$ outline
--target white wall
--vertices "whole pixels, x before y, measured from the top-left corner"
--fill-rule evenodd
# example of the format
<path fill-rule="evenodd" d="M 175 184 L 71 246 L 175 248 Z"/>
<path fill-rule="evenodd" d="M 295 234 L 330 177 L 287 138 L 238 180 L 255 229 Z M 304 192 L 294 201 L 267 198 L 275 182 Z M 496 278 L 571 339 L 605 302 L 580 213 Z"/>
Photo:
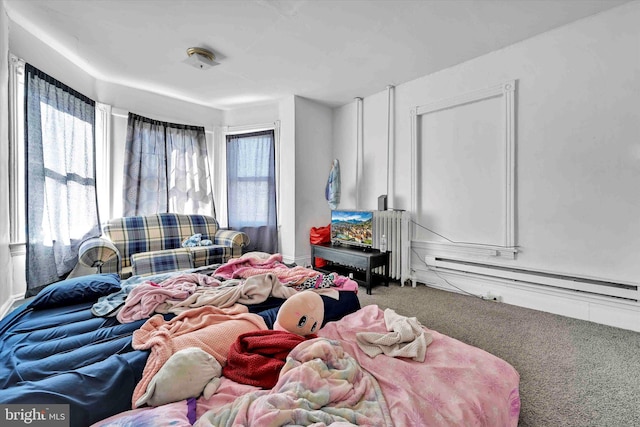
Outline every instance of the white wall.
<path fill-rule="evenodd" d="M 278 202 L 279 248 L 285 262 L 295 262 L 296 252 L 296 238 L 295 234 L 296 220 L 296 199 L 295 199 L 297 183 L 295 179 L 296 139 L 296 96 L 290 96 L 279 103 L 279 113 L 281 118 L 280 135 L 280 145 L 279 187 Z"/>
<path fill-rule="evenodd" d="M 325 198 L 325 188 L 333 159 L 331 154 L 333 121 L 331 109 L 308 99 L 296 96 L 295 111 L 295 203 L 295 256 L 298 263 L 306 263 L 310 258 L 310 251 L 309 234 L 312 227 L 325 226 L 330 223 L 330 209 Z"/>
<path fill-rule="evenodd" d="M 389 207 L 411 210 L 411 130 L 410 111 L 415 107 L 495 85 L 513 79 L 518 81 L 516 108 L 516 233 L 519 252 L 516 261 L 505 261 L 510 266 L 636 284 L 640 283 L 640 198 L 636 189 L 640 178 L 640 127 L 637 120 L 640 107 L 640 26 L 640 2 L 632 2 L 447 69 L 398 86 L 395 90 L 395 163 Z M 381 179 L 387 132 L 380 124 L 386 121 L 386 92 L 364 98 L 365 153 L 364 180 L 361 196 L 366 208 L 375 208 L 376 196 L 385 192 Z M 355 117 L 353 104 L 335 110 L 334 153 L 341 160 L 344 171 L 355 167 L 354 135 Z M 352 198 L 353 179 L 344 179 L 347 205 Z M 369 155 L 380 152 L 380 158 Z"/>
<path fill-rule="evenodd" d="M 8 130 L 8 116 L 7 112 L 8 100 L 8 71 L 9 31 L 8 18 L 6 14 L 4 1 L 0 1 L 0 104 L 3 112 L 0 116 L 0 164 L 4 165 L 0 170 L 0 270 L 3 278 L 0 284 L 0 316 L 7 311 L 15 293 L 13 286 L 13 268 L 9 244 L 10 240 L 9 193 L 9 153 Z"/>
<path fill-rule="evenodd" d="M 640 248 L 640 200 L 635 189 L 640 179 L 640 129 L 637 123 L 637 113 L 640 109 L 638 69 L 640 65 L 639 32 L 636 22 L 640 16 L 640 3 L 634 2 L 428 76 L 396 87 L 396 173 L 392 180 L 397 198 L 389 203 L 393 208 L 410 209 L 411 126 L 409 113 L 412 108 L 512 79 L 518 79 L 517 122 L 517 219 L 518 243 L 521 249 L 517 265 L 534 268 L 634 282 L 640 277 L 640 263 L 636 261 Z M 382 93 L 364 99 L 365 154 L 363 199 L 367 208 L 375 208 L 376 196 L 384 193 L 384 182 L 379 178 L 385 171 L 386 132 L 379 123 L 386 121 L 386 96 Z M 334 151 L 343 161 L 344 169 L 355 167 L 352 133 L 352 105 L 337 110 L 335 122 L 349 124 L 335 130 Z M 347 181 L 346 193 L 350 193 L 351 182 Z"/>
<path fill-rule="evenodd" d="M 90 98 L 95 100 L 95 79 L 80 68 L 65 58 L 45 43 L 27 31 L 21 26 L 13 21 L 9 21 L 9 48 L 10 52 L 79 92 Z"/>
<path fill-rule="evenodd" d="M 225 110 L 223 113 L 223 122 L 225 126 L 249 126 L 272 123 L 280 119 L 280 102 L 256 106 L 243 108 L 239 108 L 232 110 Z"/>
<path fill-rule="evenodd" d="M 357 109 L 355 101 L 354 102 L 333 110 L 333 124 L 332 143 L 333 157 L 339 160 L 340 164 L 341 192 L 341 198 L 337 209 L 356 209 L 356 167 L 357 139 Z"/>

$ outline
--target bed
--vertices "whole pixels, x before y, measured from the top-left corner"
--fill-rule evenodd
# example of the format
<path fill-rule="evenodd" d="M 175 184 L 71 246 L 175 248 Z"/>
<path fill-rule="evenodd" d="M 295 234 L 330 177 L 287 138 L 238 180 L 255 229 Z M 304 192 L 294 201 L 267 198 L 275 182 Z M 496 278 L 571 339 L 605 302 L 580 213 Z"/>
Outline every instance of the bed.
<path fill-rule="evenodd" d="M 50 286 L 0 321 L 0 404 L 68 404 L 70 426 L 98 426 L 331 425 L 460 425 L 517 426 L 519 411 L 519 375 L 512 366 L 502 359 L 422 326 L 410 313 L 399 313 L 373 305 L 360 307 L 356 287 L 348 279 L 334 274 L 328 277 L 309 269 L 283 264 L 279 254 L 264 254 L 202 269 L 132 277 L 122 282 L 116 274 L 97 274 L 66 280 Z M 302 337 L 274 329 L 280 309 L 292 295 L 311 291 L 321 295 L 324 313 L 321 329 Z M 189 357 L 189 369 L 201 369 L 198 381 L 211 378 L 202 392 L 178 398 L 173 392 L 185 393 L 195 378 L 174 377 L 177 355 Z M 197 293 L 208 286 L 224 292 L 225 298 Z M 253 354 L 242 353 L 251 347 Z"/>

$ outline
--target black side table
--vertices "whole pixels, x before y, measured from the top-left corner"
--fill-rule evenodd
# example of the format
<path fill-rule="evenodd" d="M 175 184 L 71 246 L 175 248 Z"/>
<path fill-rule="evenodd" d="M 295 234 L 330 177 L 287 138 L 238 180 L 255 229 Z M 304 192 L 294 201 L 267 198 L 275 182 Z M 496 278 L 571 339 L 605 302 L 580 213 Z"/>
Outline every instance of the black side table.
<path fill-rule="evenodd" d="M 365 285 L 367 294 L 371 294 L 373 269 L 379 267 L 384 267 L 384 271 L 383 278 L 386 286 L 388 286 L 389 278 L 389 252 L 381 252 L 376 249 L 369 249 L 367 250 L 354 247 L 333 245 L 329 243 L 322 244 L 311 244 L 311 260 L 312 264 L 316 270 L 324 272 L 331 272 L 321 268 L 315 268 L 315 258 L 318 257 L 339 264 L 352 271 L 359 270 L 364 270 L 365 274 L 365 281 L 354 278 L 358 283 Z"/>

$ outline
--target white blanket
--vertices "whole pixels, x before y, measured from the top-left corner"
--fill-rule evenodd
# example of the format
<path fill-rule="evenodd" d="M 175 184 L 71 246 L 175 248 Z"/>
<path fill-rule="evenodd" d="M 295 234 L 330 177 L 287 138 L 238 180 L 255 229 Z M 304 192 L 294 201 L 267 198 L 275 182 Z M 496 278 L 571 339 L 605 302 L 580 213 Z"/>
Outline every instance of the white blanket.
<path fill-rule="evenodd" d="M 427 331 L 426 333 L 418 320 L 414 317 L 409 318 L 404 316 L 398 315 L 393 309 L 385 309 L 384 314 L 386 327 L 389 333 L 361 332 L 356 334 L 357 343 L 362 350 L 371 358 L 383 353 L 388 356 L 395 357 L 403 357 L 410 358 L 416 361 L 423 362 L 426 356 L 426 348 L 432 341 L 432 337 Z"/>

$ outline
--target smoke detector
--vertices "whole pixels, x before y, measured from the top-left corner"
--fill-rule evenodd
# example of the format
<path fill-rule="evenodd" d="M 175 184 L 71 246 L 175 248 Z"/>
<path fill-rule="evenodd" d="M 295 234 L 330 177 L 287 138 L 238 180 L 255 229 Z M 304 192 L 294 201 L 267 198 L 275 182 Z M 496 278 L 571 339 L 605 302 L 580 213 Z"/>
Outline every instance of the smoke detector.
<path fill-rule="evenodd" d="M 209 50 L 204 48 L 195 47 L 191 47 L 187 49 L 188 58 L 184 61 L 188 64 L 196 68 L 203 70 L 211 68 L 212 66 L 219 65 L 219 63 L 215 61 L 215 57 L 214 53 Z"/>

